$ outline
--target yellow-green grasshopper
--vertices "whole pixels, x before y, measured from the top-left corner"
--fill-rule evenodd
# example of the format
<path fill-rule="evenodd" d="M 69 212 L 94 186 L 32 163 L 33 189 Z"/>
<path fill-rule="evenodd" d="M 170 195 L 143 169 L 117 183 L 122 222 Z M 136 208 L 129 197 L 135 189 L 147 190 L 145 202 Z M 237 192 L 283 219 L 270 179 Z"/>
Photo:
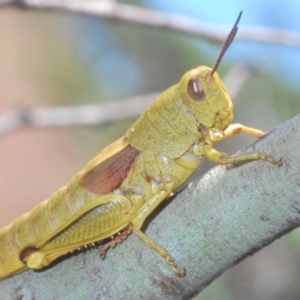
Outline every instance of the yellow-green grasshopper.
<path fill-rule="evenodd" d="M 238 124 L 231 124 L 233 117 L 233 106 L 229 95 L 216 72 L 218 65 L 237 32 L 241 12 L 212 68 L 201 66 L 185 73 L 179 82 L 162 93 L 133 125 L 129 129 L 125 135 L 107 147 L 92 159 L 84 170 L 75 175 L 68 185 L 63 187 L 31 211 L 0 231 L 0 280 L 28 269 L 40 269 L 50 264 L 56 259 L 77 249 L 114 237 L 102 247 L 100 253 L 103 258 L 107 250 L 124 240 L 132 231 L 146 244 L 162 256 L 178 276 L 185 276 L 185 270 L 178 268 L 174 260 L 163 247 L 159 245 L 141 231 L 144 221 L 163 200 L 174 194 L 194 173 L 201 163 L 204 156 L 216 164 L 225 165 L 254 160 L 264 160 L 281 167 L 282 161 L 260 152 L 241 154 L 233 157 L 214 149 L 213 144 L 223 139 L 239 133 L 244 132 L 259 138 L 264 135 L 261 131 Z"/>

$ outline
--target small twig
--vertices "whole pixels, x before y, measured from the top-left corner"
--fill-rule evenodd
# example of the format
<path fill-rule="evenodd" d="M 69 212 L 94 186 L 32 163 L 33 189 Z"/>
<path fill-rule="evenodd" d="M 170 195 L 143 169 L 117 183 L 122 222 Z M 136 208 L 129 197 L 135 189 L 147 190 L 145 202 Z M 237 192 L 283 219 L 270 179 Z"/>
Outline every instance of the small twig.
<path fill-rule="evenodd" d="M 86 125 L 100 125 L 120 119 L 128 117 L 137 116 L 149 106 L 149 104 L 160 94 L 156 93 L 153 93 L 126 99 L 122 101 L 114 101 L 103 104 L 53 107 L 43 108 L 25 109 L 25 108 L 4 113 L 0 117 L 0 135 L 3 135 L 27 125 L 38 127 L 54 127 L 59 126 L 63 127 L 67 126 Z"/>
<path fill-rule="evenodd" d="M 178 14 L 161 12 L 126 4 L 122 4 L 115 1 L 107 0 L 98 1 L 92 0 L 79 1 L 79 0 L 72 1 L 44 0 L 0 0 L 0 5 L 13 6 L 21 7 L 25 9 L 54 10 L 100 17 L 108 19 L 117 20 L 130 23 L 135 24 L 162 29 L 166 29 L 204 38 L 209 41 L 214 42 L 223 43 L 224 40 L 228 33 L 228 29 L 223 26 L 219 26 L 204 22 Z M 254 41 L 280 44 L 300 48 L 300 35 L 292 32 L 282 30 L 259 27 L 250 27 L 246 28 L 242 25 L 235 39 L 240 40 Z"/>
<path fill-rule="evenodd" d="M 71 126 L 94 125 L 100 125 L 104 124 L 125 118 L 138 116 L 158 97 L 160 93 L 153 93 L 129 98 L 119 101 L 114 101 L 107 103 L 85 105 L 52 107 L 27 109 L 23 108 L 6 112 L 0 115 L 0 136 L 11 132 L 25 126 L 32 126 L 37 128 L 42 127 L 62 127 Z M 236 99 L 237 95 L 249 78 L 253 72 L 248 68 L 244 66 L 235 66 L 224 77 L 223 81 L 233 99 Z"/>

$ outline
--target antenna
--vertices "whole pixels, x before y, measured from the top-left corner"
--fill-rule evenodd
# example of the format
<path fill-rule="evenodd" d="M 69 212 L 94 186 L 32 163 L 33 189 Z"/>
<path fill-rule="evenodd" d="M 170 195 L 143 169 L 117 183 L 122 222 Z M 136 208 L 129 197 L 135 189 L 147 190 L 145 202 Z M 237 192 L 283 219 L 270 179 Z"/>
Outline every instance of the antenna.
<path fill-rule="evenodd" d="M 237 26 L 240 20 L 242 13 L 242 11 L 241 11 L 236 21 L 227 38 L 214 64 L 211 70 L 210 74 L 213 75 L 213 74 L 217 69 L 221 61 L 223 56 L 233 40 L 238 30 L 238 26 Z"/>

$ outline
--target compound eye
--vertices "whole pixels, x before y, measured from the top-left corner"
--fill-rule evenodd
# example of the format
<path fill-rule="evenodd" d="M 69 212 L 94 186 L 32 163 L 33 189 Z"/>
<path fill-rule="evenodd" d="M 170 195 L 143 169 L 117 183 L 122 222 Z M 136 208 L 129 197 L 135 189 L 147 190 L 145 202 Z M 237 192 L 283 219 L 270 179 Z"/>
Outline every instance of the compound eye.
<path fill-rule="evenodd" d="M 193 78 L 192 76 L 188 82 L 188 88 L 187 86 L 189 96 L 193 99 L 193 100 L 198 101 L 202 100 L 205 96 L 203 88 L 198 78 L 199 77 L 193 76 Z"/>

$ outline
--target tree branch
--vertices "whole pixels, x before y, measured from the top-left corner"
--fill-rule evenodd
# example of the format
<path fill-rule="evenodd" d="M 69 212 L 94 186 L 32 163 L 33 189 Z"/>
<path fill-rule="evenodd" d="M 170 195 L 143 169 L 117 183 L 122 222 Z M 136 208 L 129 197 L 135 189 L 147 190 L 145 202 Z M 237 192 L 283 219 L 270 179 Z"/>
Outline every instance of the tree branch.
<path fill-rule="evenodd" d="M 52 10 L 62 11 L 79 14 L 101 17 L 106 19 L 117 20 L 133 24 L 160 29 L 175 31 L 197 37 L 202 37 L 209 41 L 214 42 L 223 43 L 228 33 L 228 28 L 204 22 L 178 14 L 166 13 L 132 5 L 122 4 L 112 0 L 101 0 L 97 1 L 93 0 L 71 0 L 67 1 L 55 0 L 0 0 L 0 5 L 11 6 L 16 6 L 25 9 Z M 234 40 L 244 40 L 280 44 L 300 48 L 300 35 L 287 31 L 275 29 L 258 27 L 242 27 L 239 31 Z"/>
<path fill-rule="evenodd" d="M 29 109 L 25 108 L 10 111 L 0 114 L 0 136 L 19 129 L 24 126 L 41 127 L 58 127 L 90 125 L 101 125 L 121 119 L 140 115 L 161 93 L 151 93 L 145 95 L 137 96 L 125 99 L 121 101 L 112 101 L 107 103 L 83 105 L 71 106 L 61 106 Z M 228 89 L 232 98 L 235 98 L 244 85 L 254 72 L 260 70 L 254 70 L 247 67 L 237 65 L 230 69 L 223 79 L 224 84 Z"/>
<path fill-rule="evenodd" d="M 11 132 L 27 125 L 35 127 L 61 127 L 83 125 L 100 125 L 122 119 L 128 117 L 136 116 L 141 114 L 160 93 L 152 93 L 149 94 L 125 99 L 121 101 L 112 101 L 108 103 L 71 106 L 59 106 L 53 107 L 28 109 L 24 108 L 17 110 L 9 111 L 0 115 L 0 136 Z"/>
<path fill-rule="evenodd" d="M 263 138 L 244 149 L 246 152 L 256 150 L 271 154 L 277 158 L 282 157 L 284 164 L 281 169 L 262 161 L 251 162 L 227 171 L 224 167 L 215 167 L 198 181 L 193 182 L 170 202 L 166 201 L 165 207 L 151 219 L 145 228 L 147 234 L 161 245 L 167 248 L 180 267 L 185 267 L 188 275 L 184 278 L 176 278 L 163 259 L 145 245 L 133 235 L 114 249 L 109 251 L 105 261 L 100 261 L 97 249 L 89 250 L 64 260 L 41 272 L 27 271 L 21 274 L 0 282 L 1 296 L 5 299 L 19 299 L 23 297 L 39 299 L 166 299 L 188 299 L 196 294 L 228 268 L 234 265 L 300 224 L 300 187 L 299 182 L 300 150 L 300 115 L 279 126 Z"/>

